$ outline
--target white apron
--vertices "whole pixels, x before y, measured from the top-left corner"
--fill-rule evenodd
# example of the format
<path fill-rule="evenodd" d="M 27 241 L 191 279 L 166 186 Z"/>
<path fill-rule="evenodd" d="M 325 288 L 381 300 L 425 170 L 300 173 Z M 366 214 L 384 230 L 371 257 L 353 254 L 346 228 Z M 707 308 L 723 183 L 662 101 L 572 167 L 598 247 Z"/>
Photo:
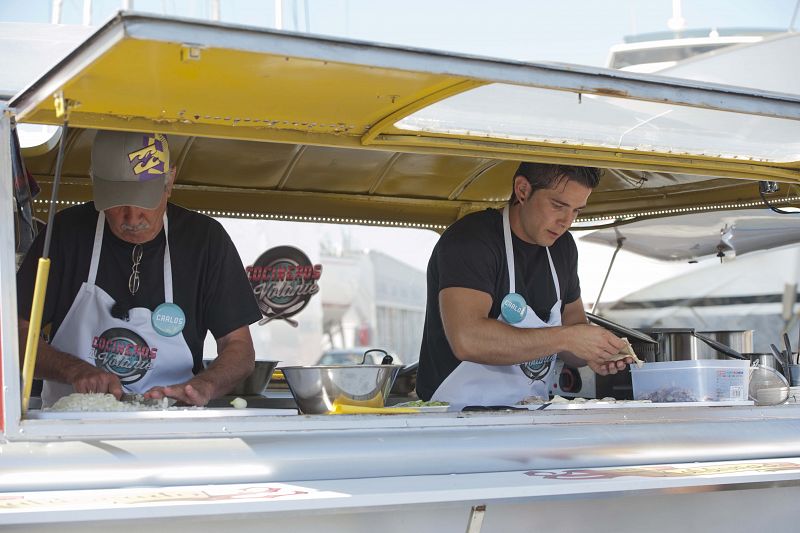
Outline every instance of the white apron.
<path fill-rule="evenodd" d="M 486 365 L 463 360 L 450 375 L 445 379 L 432 396 L 431 400 L 449 402 L 452 407 L 459 408 L 468 405 L 512 405 L 531 395 L 547 399 L 554 379 L 557 374 L 556 353 L 530 362 L 517 365 Z M 561 326 L 561 304 L 559 280 L 548 248 L 546 248 L 551 273 L 556 291 L 557 299 L 550 312 L 550 316 L 547 322 L 541 320 L 529 305 L 523 321 L 510 325 L 520 328 L 541 328 Z M 515 293 L 515 268 L 508 209 L 506 206 L 503 211 L 503 228 L 508 271 L 510 283 L 509 293 Z M 507 324 L 501 315 L 496 318 Z"/>
<path fill-rule="evenodd" d="M 193 377 L 193 355 L 181 333 L 170 337 L 159 334 L 153 327 L 151 320 L 152 312 L 146 308 L 139 307 L 128 310 L 128 320 L 113 317 L 110 311 L 115 302 L 111 296 L 95 284 L 102 245 L 105 223 L 104 213 L 99 212 L 88 278 L 82 285 L 66 316 L 51 343 L 55 349 L 70 354 L 118 376 L 126 393 L 143 393 L 154 387 L 186 382 Z M 43 406 L 50 406 L 61 397 L 75 392 L 71 385 L 45 379 L 43 386 L 42 399 Z M 173 303 L 173 282 L 168 240 L 168 221 L 165 213 L 164 218 L 165 243 L 164 260 L 164 276 L 165 302 Z"/>

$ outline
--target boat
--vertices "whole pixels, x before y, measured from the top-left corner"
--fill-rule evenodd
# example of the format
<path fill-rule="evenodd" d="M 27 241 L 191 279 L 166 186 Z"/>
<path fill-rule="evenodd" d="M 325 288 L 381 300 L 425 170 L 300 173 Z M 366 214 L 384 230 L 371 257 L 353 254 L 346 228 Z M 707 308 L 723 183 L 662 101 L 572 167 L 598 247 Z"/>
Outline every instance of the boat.
<path fill-rule="evenodd" d="M 798 252 L 797 211 L 772 205 L 767 195 L 746 209 L 685 214 L 665 219 L 644 220 L 618 227 L 598 230 L 583 237 L 583 241 L 617 247 L 651 259 L 670 262 L 696 262 L 713 259 L 667 280 L 660 280 L 612 302 L 603 302 L 596 311 L 609 319 L 639 328 L 695 328 L 707 330 L 752 330 L 756 332 L 752 349 L 757 353 L 770 353 L 770 344 L 779 343 L 781 336 L 788 331 L 796 339 L 797 313 L 795 309 L 799 263 Z M 638 59 L 648 64 L 647 71 L 678 78 L 718 82 L 791 94 L 800 94 L 800 76 L 782 64 L 783 59 L 795 55 L 800 47 L 800 39 L 795 32 L 766 34 L 762 31 L 728 31 L 725 44 L 708 51 L 701 47 L 696 55 L 690 47 L 682 53 L 685 59 L 657 66 L 647 58 L 659 57 L 659 49 L 667 47 L 667 39 L 653 45 L 654 55 L 647 56 L 647 41 L 637 43 Z M 779 195 L 790 196 L 796 193 L 791 185 L 782 185 Z M 762 275 L 769 264 L 770 275 Z M 613 266 L 609 277 L 614 280 Z"/>

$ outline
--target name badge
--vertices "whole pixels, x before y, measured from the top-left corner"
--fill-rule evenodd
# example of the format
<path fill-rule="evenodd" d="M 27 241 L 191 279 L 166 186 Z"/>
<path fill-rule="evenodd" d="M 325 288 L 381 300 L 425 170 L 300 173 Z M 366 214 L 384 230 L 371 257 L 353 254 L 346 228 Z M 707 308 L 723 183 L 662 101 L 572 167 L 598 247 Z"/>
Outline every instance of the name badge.
<path fill-rule="evenodd" d="M 186 320 L 184 311 L 177 305 L 173 303 L 162 303 L 156 308 L 151 317 L 151 322 L 153 327 L 156 332 L 163 336 L 170 337 L 177 335 L 184 329 Z"/>
<path fill-rule="evenodd" d="M 508 293 L 503 299 L 501 303 L 501 315 L 506 322 L 510 324 L 514 324 L 523 320 L 526 315 L 528 306 L 523 296 L 517 293 Z"/>

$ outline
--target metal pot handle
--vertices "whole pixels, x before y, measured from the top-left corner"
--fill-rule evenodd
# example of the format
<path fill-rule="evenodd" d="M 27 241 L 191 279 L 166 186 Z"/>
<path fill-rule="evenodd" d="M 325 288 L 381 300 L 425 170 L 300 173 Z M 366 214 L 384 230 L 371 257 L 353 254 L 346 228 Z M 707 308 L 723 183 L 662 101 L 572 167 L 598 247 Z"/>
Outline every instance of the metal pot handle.
<path fill-rule="evenodd" d="M 737 351 L 722 343 L 693 331 L 692 335 L 719 352 L 731 358 L 743 360 L 749 360 L 749 359 Z"/>
<path fill-rule="evenodd" d="M 372 352 L 378 352 L 383 354 L 383 358 L 380 364 L 383 365 L 390 365 L 393 361 L 393 357 L 386 351 L 382 349 L 369 349 L 364 352 L 362 360 L 360 364 L 363 365 L 365 364 L 368 354 Z"/>

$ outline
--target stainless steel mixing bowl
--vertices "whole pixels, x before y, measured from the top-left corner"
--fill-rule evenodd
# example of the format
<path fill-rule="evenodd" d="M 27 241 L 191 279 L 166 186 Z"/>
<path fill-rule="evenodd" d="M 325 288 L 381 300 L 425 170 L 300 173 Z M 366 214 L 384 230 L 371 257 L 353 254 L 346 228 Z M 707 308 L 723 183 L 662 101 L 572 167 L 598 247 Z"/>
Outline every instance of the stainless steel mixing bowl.
<path fill-rule="evenodd" d="M 274 361 L 256 360 L 254 371 L 231 391 L 230 395 L 242 396 L 259 395 L 263 393 L 267 387 L 274 371 L 279 361 Z"/>
<path fill-rule="evenodd" d="M 334 403 L 368 407 L 384 407 L 384 402 L 388 395 L 402 365 L 318 365 L 314 366 L 291 366 L 282 368 L 287 383 L 301 412 L 305 414 L 324 414 L 334 412 Z"/>

